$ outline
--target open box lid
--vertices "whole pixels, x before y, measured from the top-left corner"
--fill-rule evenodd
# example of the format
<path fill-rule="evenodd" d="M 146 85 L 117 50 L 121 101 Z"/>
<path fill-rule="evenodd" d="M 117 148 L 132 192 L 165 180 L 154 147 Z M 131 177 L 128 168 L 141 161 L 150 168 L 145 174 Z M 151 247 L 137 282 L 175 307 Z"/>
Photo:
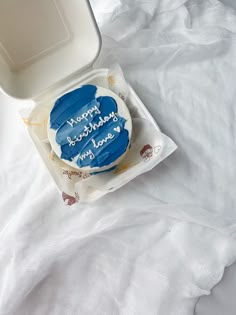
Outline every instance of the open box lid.
<path fill-rule="evenodd" d="M 17 98 L 26 99 L 34 99 L 47 90 L 51 89 L 62 81 L 84 70 L 93 64 L 99 54 L 101 46 L 101 38 L 88 0 L 0 0 L 0 88 L 7 94 Z"/>

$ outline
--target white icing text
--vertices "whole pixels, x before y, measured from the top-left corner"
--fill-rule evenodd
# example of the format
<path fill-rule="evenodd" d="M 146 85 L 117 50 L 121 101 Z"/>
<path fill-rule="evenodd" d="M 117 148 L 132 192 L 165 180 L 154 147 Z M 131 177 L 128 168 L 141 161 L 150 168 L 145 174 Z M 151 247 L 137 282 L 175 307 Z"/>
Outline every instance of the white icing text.
<path fill-rule="evenodd" d="M 86 153 L 80 154 L 78 156 L 78 158 L 83 161 L 85 159 L 88 157 L 90 157 L 90 158 L 92 161 L 95 157 L 94 152 L 93 154 L 92 150 L 89 150 L 85 152 Z"/>
<path fill-rule="evenodd" d="M 97 106 L 94 106 L 86 112 L 84 113 L 80 116 L 79 116 L 75 119 L 72 118 L 66 122 L 73 128 L 75 124 L 79 123 L 83 120 L 88 120 L 88 116 L 93 117 L 92 113 L 93 115 L 94 111 L 96 114 L 101 114 L 101 113 Z"/>
<path fill-rule="evenodd" d="M 99 140 L 96 144 L 96 142 L 93 138 L 92 141 L 94 148 L 98 148 L 102 146 L 110 140 L 114 138 L 114 135 L 110 133 L 108 133 L 107 137 L 105 139 Z"/>
<path fill-rule="evenodd" d="M 69 146 L 75 146 L 77 142 L 80 142 L 91 133 L 94 131 L 95 131 L 101 127 L 110 120 L 113 119 L 114 122 L 117 122 L 118 120 L 117 116 L 116 118 L 116 113 L 112 112 L 108 115 L 110 116 L 99 117 L 99 122 L 97 123 L 92 123 L 90 122 L 88 126 L 84 126 L 84 132 L 79 135 L 78 138 L 76 135 L 72 140 L 71 137 L 67 137 L 67 140 L 69 144 Z"/>

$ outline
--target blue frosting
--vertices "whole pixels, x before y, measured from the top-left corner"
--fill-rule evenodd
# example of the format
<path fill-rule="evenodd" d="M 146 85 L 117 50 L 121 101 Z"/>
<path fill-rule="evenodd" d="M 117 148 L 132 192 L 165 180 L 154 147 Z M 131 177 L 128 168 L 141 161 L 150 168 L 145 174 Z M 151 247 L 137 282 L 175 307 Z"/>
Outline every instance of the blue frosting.
<path fill-rule="evenodd" d="M 86 166 L 93 167 L 101 167 L 108 166 L 120 157 L 126 150 L 129 143 L 129 134 L 125 127 L 126 120 L 122 117 L 118 115 L 118 108 L 115 99 L 109 96 L 103 96 L 96 98 L 97 87 L 93 85 L 85 85 L 80 88 L 66 94 L 57 100 L 50 114 L 50 127 L 56 131 L 56 142 L 61 146 L 61 158 L 70 161 L 75 160 L 77 165 L 81 168 Z"/>

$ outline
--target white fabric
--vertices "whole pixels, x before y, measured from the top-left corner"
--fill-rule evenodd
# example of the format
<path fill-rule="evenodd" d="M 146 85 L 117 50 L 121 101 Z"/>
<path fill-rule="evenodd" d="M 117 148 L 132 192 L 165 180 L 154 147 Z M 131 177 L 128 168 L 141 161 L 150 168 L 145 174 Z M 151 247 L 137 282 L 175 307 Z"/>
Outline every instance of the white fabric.
<path fill-rule="evenodd" d="M 177 152 L 152 171 L 139 177 L 118 191 L 105 197 L 94 205 L 68 208 L 64 206 L 48 173 L 27 136 L 17 112 L 22 107 L 22 103 L 1 95 L 0 118 L 1 163 L 0 240 L 0 315 L 7 315 L 114 315 L 118 314 L 125 315 L 192 315 L 199 296 L 209 294 L 212 287 L 220 281 L 226 266 L 236 260 L 235 226 L 236 222 L 235 206 L 236 202 L 235 189 L 236 180 L 235 109 L 236 47 L 235 43 L 236 21 L 236 12 L 232 3 L 213 0 L 184 1 L 158 0 L 147 1 L 135 0 L 93 0 L 92 4 L 98 15 L 98 19 L 103 35 L 104 47 L 96 66 L 103 66 L 116 60 L 120 63 L 128 80 L 142 99 L 165 133 L 173 138 L 180 147 Z"/>
<path fill-rule="evenodd" d="M 236 287 L 236 264 L 234 263 L 233 265 L 226 269 L 222 281 L 212 290 L 211 294 L 207 296 L 203 296 L 199 301 L 196 306 L 195 315 L 234 315 L 236 307 L 235 293 Z"/>

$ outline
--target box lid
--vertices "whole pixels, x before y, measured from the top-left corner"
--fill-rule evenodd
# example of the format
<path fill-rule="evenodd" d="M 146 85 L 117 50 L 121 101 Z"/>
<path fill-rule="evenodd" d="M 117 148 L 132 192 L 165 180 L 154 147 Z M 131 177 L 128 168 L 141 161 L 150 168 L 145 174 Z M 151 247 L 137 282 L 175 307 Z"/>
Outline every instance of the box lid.
<path fill-rule="evenodd" d="M 0 0 L 0 87 L 6 93 L 14 97 L 24 99 L 33 99 L 64 80 L 84 70 L 93 64 L 99 54 L 101 46 L 101 38 L 88 0 Z"/>

